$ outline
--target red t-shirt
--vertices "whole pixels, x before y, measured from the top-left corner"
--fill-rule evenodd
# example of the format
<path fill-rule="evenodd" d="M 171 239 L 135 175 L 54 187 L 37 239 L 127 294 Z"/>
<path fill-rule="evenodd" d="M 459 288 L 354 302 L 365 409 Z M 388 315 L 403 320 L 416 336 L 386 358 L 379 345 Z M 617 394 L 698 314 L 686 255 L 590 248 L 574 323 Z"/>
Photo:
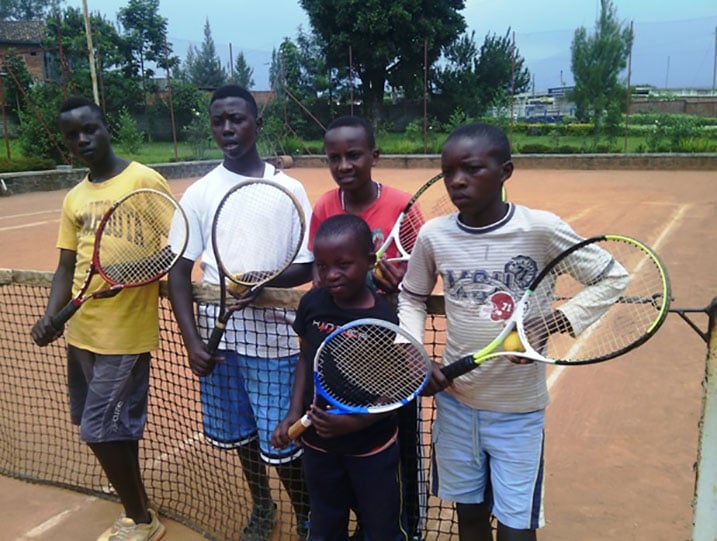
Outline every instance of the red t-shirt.
<path fill-rule="evenodd" d="M 412 195 L 385 185 L 381 187 L 380 197 L 371 205 L 357 216 L 365 220 L 371 229 L 374 246 L 377 250 L 381 246 L 390 233 L 398 217 L 410 199 Z M 341 207 L 340 190 L 337 188 L 323 194 L 316 202 L 312 211 L 309 234 L 309 248 L 312 249 L 314 236 L 320 224 L 326 219 L 334 215 L 346 213 Z M 386 257 L 391 258 L 399 255 L 393 242 L 386 253 Z"/>

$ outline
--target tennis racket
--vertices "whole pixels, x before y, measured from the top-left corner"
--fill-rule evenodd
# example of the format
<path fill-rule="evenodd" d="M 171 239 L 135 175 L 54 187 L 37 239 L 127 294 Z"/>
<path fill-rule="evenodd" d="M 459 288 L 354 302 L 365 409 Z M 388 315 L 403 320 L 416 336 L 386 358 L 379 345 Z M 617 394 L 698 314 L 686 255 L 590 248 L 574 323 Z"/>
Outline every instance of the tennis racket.
<path fill-rule="evenodd" d="M 399 215 L 390 233 L 376 253 L 377 261 L 394 245 L 397 255 L 389 258 L 390 261 L 408 261 L 414 246 L 418 232 L 425 221 L 436 216 L 447 214 L 455 210 L 445 189 L 440 181 L 443 177 L 443 173 L 439 173 L 423 184 L 412 196 Z"/>
<path fill-rule="evenodd" d="M 51 320 L 51 324 L 59 333 L 65 324 L 85 302 L 91 299 L 111 297 L 119 293 L 122 289 L 142 286 L 157 281 L 168 272 L 180 257 L 186 245 L 188 228 L 186 216 L 174 198 L 164 192 L 147 188 L 130 191 L 110 206 L 101 219 L 96 231 L 91 262 L 80 290 Z M 176 253 L 168 244 L 168 233 L 173 219 L 184 226 L 177 229 L 183 232 L 183 238 L 173 246 L 182 246 Z M 88 294 L 96 274 L 103 279 L 106 287 L 101 286 Z"/>
<path fill-rule="evenodd" d="M 398 255 L 390 257 L 388 261 L 407 261 L 412 253 L 420 227 L 430 219 L 457 211 L 452 203 L 442 182 L 443 174 L 439 173 L 423 184 L 413 195 L 399 215 L 390 233 L 376 253 L 377 261 L 394 245 Z M 503 201 L 507 201 L 507 193 L 503 185 L 501 195 Z"/>
<path fill-rule="evenodd" d="M 364 414 L 388 412 L 399 408 L 414 399 L 427 384 L 431 370 L 431 361 L 426 351 L 420 343 L 400 327 L 384 320 L 367 318 L 353 321 L 336 329 L 325 338 L 317 350 L 314 360 L 314 405 L 320 395 L 328 405 L 328 412 L 334 414 Z M 299 437 L 312 423 L 308 413 L 288 428 L 288 436 L 292 439 Z"/>
<path fill-rule="evenodd" d="M 441 372 L 450 380 L 459 377 L 488 360 L 504 356 L 509 356 L 559 365 L 580 365 L 600 362 L 615 358 L 641 345 L 655 334 L 666 318 L 671 300 L 668 274 L 658 256 L 640 241 L 621 235 L 602 235 L 583 240 L 558 255 L 538 274 L 512 309 L 512 314 L 499 334 L 483 349 L 443 367 Z"/>
<path fill-rule="evenodd" d="M 264 179 L 247 179 L 237 184 L 222 198 L 213 220 L 212 231 L 212 243 L 219 274 L 220 296 L 219 314 L 207 344 L 207 350 L 211 355 L 217 351 L 228 322 L 232 314 L 244 306 L 243 300 L 257 294 L 261 288 L 281 274 L 293 262 L 301 247 L 305 231 L 305 218 L 300 203 L 290 191 L 275 181 Z M 228 305 L 227 292 L 237 301 Z"/>

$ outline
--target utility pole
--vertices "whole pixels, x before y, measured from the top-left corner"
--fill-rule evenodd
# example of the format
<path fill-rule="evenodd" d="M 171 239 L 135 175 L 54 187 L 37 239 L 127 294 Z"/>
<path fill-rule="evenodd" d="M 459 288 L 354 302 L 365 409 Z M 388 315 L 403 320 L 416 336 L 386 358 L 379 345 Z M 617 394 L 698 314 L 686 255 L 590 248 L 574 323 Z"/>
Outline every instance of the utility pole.
<path fill-rule="evenodd" d="M 633 48 L 633 20 L 630 23 L 630 35 L 629 48 L 627 72 L 627 81 L 625 119 L 624 148 L 624 153 L 627 153 L 628 147 L 629 116 L 630 112 L 631 90 L 630 86 L 631 76 L 632 46 Z"/>
<path fill-rule="evenodd" d="M 90 73 L 92 85 L 94 101 L 96 105 L 100 105 L 99 95 L 97 81 L 97 77 L 95 67 L 95 62 L 91 31 L 90 22 L 88 11 L 87 0 L 83 0 L 83 6 L 85 29 L 88 49 Z"/>
<path fill-rule="evenodd" d="M 712 89 L 714 92 L 717 88 L 717 27 L 715 27 L 715 52 L 714 57 L 713 78 Z"/>

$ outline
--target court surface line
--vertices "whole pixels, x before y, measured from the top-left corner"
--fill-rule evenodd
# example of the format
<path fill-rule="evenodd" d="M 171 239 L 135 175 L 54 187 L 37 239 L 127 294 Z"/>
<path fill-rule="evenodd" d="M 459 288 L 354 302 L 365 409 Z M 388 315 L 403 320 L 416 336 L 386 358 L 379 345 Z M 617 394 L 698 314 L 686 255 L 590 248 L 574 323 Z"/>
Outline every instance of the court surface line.
<path fill-rule="evenodd" d="M 687 205 L 682 205 L 676 210 L 668 224 L 663 229 L 651 246 L 654 251 L 658 251 L 667 237 L 672 231 L 681 221 L 686 212 L 687 212 L 692 205 L 686 204 Z M 547 380 L 547 388 L 549 392 L 557 383 L 567 366 L 563 365 L 555 366 Z"/>
<path fill-rule="evenodd" d="M 57 219 L 55 220 L 50 220 L 38 222 L 34 222 L 21 225 L 13 226 L 9 226 L 0 228 L 0 232 L 4 231 L 8 231 L 26 228 L 40 226 L 49 224 L 53 223 L 57 223 L 61 220 Z"/>
<path fill-rule="evenodd" d="M 91 496 L 84 499 L 79 503 L 70 508 L 63 511 L 51 517 L 27 532 L 20 538 L 23 540 L 39 538 L 66 520 L 70 515 L 81 511 L 89 504 L 97 500 L 97 498 Z"/>
<path fill-rule="evenodd" d="M 61 211 L 58 209 L 54 209 L 52 210 L 48 210 L 32 212 L 4 216 L 0 216 L 0 220 L 9 219 L 23 218 L 25 217 L 51 213 L 55 214 Z"/>

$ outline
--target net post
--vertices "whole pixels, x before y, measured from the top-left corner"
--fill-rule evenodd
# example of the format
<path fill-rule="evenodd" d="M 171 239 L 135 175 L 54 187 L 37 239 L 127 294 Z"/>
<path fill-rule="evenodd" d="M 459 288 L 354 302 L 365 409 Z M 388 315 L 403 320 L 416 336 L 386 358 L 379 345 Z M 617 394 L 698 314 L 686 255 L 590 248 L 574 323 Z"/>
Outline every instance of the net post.
<path fill-rule="evenodd" d="M 703 386 L 702 412 L 699 424 L 700 435 L 696 469 L 695 491 L 693 505 L 694 512 L 693 519 L 692 541 L 700 541 L 710 539 L 717 539 L 717 451 L 717 383 L 717 334 L 714 329 L 717 324 L 717 297 L 715 297 L 707 309 L 709 320 L 707 335 L 708 348 Z"/>

